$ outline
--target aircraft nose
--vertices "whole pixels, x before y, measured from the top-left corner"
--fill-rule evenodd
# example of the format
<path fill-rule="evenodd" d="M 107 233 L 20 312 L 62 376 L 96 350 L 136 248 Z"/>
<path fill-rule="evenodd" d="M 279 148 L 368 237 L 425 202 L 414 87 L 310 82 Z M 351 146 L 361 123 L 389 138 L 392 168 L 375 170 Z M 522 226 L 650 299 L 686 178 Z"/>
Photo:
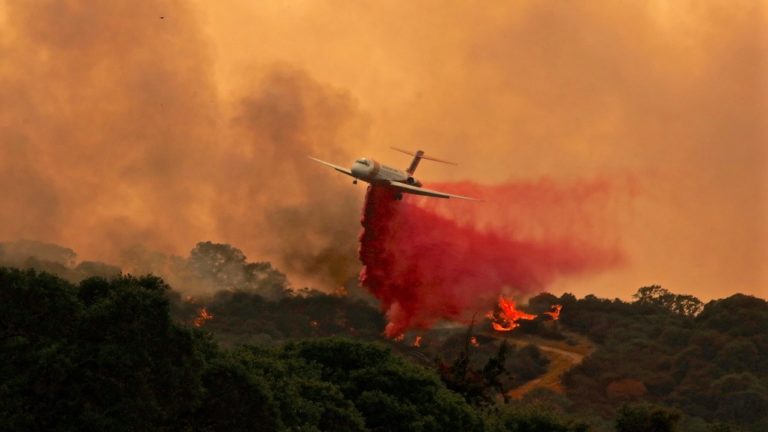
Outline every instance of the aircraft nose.
<path fill-rule="evenodd" d="M 358 163 L 356 163 L 351 167 L 351 171 L 353 175 L 357 177 L 361 177 L 364 173 L 364 169 L 365 167 Z"/>

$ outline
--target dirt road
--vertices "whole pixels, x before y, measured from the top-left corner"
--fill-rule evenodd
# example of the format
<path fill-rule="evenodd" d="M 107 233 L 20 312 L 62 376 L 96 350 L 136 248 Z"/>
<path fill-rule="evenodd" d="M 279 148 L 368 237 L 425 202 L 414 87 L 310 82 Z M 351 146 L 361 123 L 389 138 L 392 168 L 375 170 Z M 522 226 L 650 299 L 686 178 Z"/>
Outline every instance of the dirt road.
<path fill-rule="evenodd" d="M 590 353 L 593 349 L 592 345 L 587 339 L 576 336 L 570 338 L 577 341 L 576 345 L 572 346 L 562 342 L 530 337 L 516 338 L 510 338 L 509 342 L 521 345 L 534 344 L 551 359 L 547 372 L 541 376 L 535 379 L 530 381 L 519 387 L 511 390 L 507 394 L 510 398 L 518 399 L 531 390 L 538 387 L 544 387 L 557 392 L 562 393 L 564 390 L 562 386 L 561 377 L 564 372 L 583 361 L 584 357 Z"/>

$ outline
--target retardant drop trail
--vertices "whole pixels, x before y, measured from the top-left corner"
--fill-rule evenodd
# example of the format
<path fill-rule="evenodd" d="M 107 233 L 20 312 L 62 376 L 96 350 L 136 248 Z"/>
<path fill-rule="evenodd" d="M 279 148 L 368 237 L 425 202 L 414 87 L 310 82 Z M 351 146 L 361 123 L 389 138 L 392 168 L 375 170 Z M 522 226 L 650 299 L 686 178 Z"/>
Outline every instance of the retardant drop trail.
<path fill-rule="evenodd" d="M 523 239 L 512 236 L 509 229 L 493 231 L 461 223 L 435 208 L 420 206 L 418 200 L 395 200 L 395 192 L 385 187 L 369 186 L 361 220 L 363 229 L 360 235 L 359 257 L 363 265 L 359 281 L 380 300 L 389 322 L 385 330 L 387 337 L 396 337 L 409 328 L 427 328 L 440 319 L 464 321 L 475 312 L 482 312 L 495 302 L 502 291 L 513 294 L 526 294 L 541 290 L 556 277 L 598 271 L 621 263 L 621 254 L 613 249 L 587 245 L 582 241 L 561 237 L 554 239 Z M 499 212 L 497 204 L 492 211 Z M 550 210 L 557 211 L 557 205 Z"/>

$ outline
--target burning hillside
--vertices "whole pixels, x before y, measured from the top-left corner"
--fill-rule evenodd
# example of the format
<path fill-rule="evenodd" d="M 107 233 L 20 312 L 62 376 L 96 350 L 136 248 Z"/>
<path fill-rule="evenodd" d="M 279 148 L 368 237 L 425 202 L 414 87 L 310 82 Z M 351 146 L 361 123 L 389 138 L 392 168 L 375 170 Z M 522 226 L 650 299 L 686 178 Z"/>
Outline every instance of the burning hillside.
<path fill-rule="evenodd" d="M 494 330 L 501 332 L 506 332 L 511 331 L 520 326 L 519 321 L 524 320 L 532 320 L 537 319 L 538 315 L 527 313 L 516 308 L 515 302 L 500 296 L 498 303 L 498 309 L 487 313 L 486 317 L 491 320 L 491 325 Z M 562 305 L 553 305 L 550 311 L 540 314 L 550 316 L 552 320 L 558 320 Z"/>

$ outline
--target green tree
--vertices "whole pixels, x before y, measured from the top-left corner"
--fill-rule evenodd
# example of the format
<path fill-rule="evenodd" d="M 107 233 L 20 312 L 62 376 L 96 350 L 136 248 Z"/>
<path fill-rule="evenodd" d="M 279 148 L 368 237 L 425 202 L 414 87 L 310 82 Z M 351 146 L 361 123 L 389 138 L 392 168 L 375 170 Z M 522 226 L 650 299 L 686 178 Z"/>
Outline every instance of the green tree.
<path fill-rule="evenodd" d="M 22 271 L 14 269 L 0 268 L 0 430 L 47 430 L 58 424 L 77 406 L 65 398 L 71 395 L 70 382 L 76 354 L 65 340 L 79 329 L 78 319 L 83 307 L 78 303 L 75 287 L 68 282 L 48 274 L 40 274 L 32 270 Z"/>
<path fill-rule="evenodd" d="M 0 370 L 0 429 L 25 430 L 142 430 L 183 426 L 196 406 L 201 394 L 200 376 L 206 350 L 206 342 L 193 332 L 175 326 L 170 319 L 165 292 L 168 288 L 160 279 L 152 277 L 135 278 L 127 276 L 108 281 L 96 278 L 83 281 L 78 288 L 62 280 L 46 274 L 0 269 L 0 293 L 3 312 L 2 359 Z"/>
<path fill-rule="evenodd" d="M 633 296 L 640 304 L 651 304 L 659 306 L 684 316 L 695 316 L 703 310 L 704 304 L 697 298 L 690 295 L 683 295 L 675 294 L 664 288 L 658 285 L 654 285 L 640 288 Z"/>
<path fill-rule="evenodd" d="M 262 431 L 266 432 L 279 430 L 283 428 L 279 408 L 273 397 L 271 389 L 265 381 L 248 368 L 228 357 L 224 356 L 211 362 L 206 368 L 202 378 L 206 392 L 200 406 L 195 413 L 194 429 L 202 431 Z"/>
<path fill-rule="evenodd" d="M 487 430 L 490 432 L 585 432 L 589 429 L 587 424 L 566 417 L 562 415 L 536 405 L 514 404 L 503 406 L 497 410 L 491 410 L 486 413 L 486 418 Z"/>
<path fill-rule="evenodd" d="M 506 366 L 509 349 L 506 339 L 499 345 L 499 348 L 495 356 L 491 357 L 487 362 L 482 371 L 486 383 L 499 393 L 505 395 L 507 390 L 504 385 L 503 381 L 503 377 L 508 374 Z"/>
<path fill-rule="evenodd" d="M 283 424 L 290 430 L 356 431 L 365 430 L 363 418 L 352 402 L 346 398 L 337 385 L 322 379 L 322 374 L 318 365 L 281 349 L 272 350 L 255 346 L 243 346 L 227 353 L 231 358 L 243 366 L 252 374 L 267 383 L 272 392 L 273 398 L 278 407 Z"/>
<path fill-rule="evenodd" d="M 671 432 L 675 430 L 676 425 L 680 418 L 680 413 L 666 408 L 646 403 L 630 404 L 624 405 L 619 409 L 616 420 L 616 428 L 617 432 Z"/>
<path fill-rule="evenodd" d="M 765 335 L 768 318 L 768 302 L 758 298 L 741 294 L 737 294 L 725 299 L 709 302 L 701 313 L 696 319 L 699 324 L 709 328 L 717 330 L 732 336 L 742 336 L 747 337 L 761 335 Z"/>
<path fill-rule="evenodd" d="M 552 294 L 544 292 L 532 297 L 528 301 L 528 308 L 530 313 L 537 314 L 541 314 L 545 312 L 551 311 L 553 305 L 560 304 L 560 299 Z"/>
<path fill-rule="evenodd" d="M 322 380 L 337 385 L 348 400 L 354 401 L 356 407 L 365 418 L 366 427 L 379 431 L 419 430 L 424 431 L 459 430 L 467 431 L 482 430 L 482 424 L 476 413 L 460 396 L 446 389 L 434 373 L 408 363 L 392 355 L 389 349 L 373 344 L 367 344 L 332 338 L 287 344 L 285 354 L 301 358 L 320 367 Z"/>
<path fill-rule="evenodd" d="M 265 298 L 276 299 L 284 297 L 289 292 L 286 275 L 273 268 L 269 262 L 247 262 L 246 257 L 242 251 L 230 245 L 207 242 L 199 242 L 192 251 L 185 264 L 187 272 L 186 281 L 190 283 L 198 283 L 202 282 L 219 290 L 237 290 L 257 293 Z"/>

